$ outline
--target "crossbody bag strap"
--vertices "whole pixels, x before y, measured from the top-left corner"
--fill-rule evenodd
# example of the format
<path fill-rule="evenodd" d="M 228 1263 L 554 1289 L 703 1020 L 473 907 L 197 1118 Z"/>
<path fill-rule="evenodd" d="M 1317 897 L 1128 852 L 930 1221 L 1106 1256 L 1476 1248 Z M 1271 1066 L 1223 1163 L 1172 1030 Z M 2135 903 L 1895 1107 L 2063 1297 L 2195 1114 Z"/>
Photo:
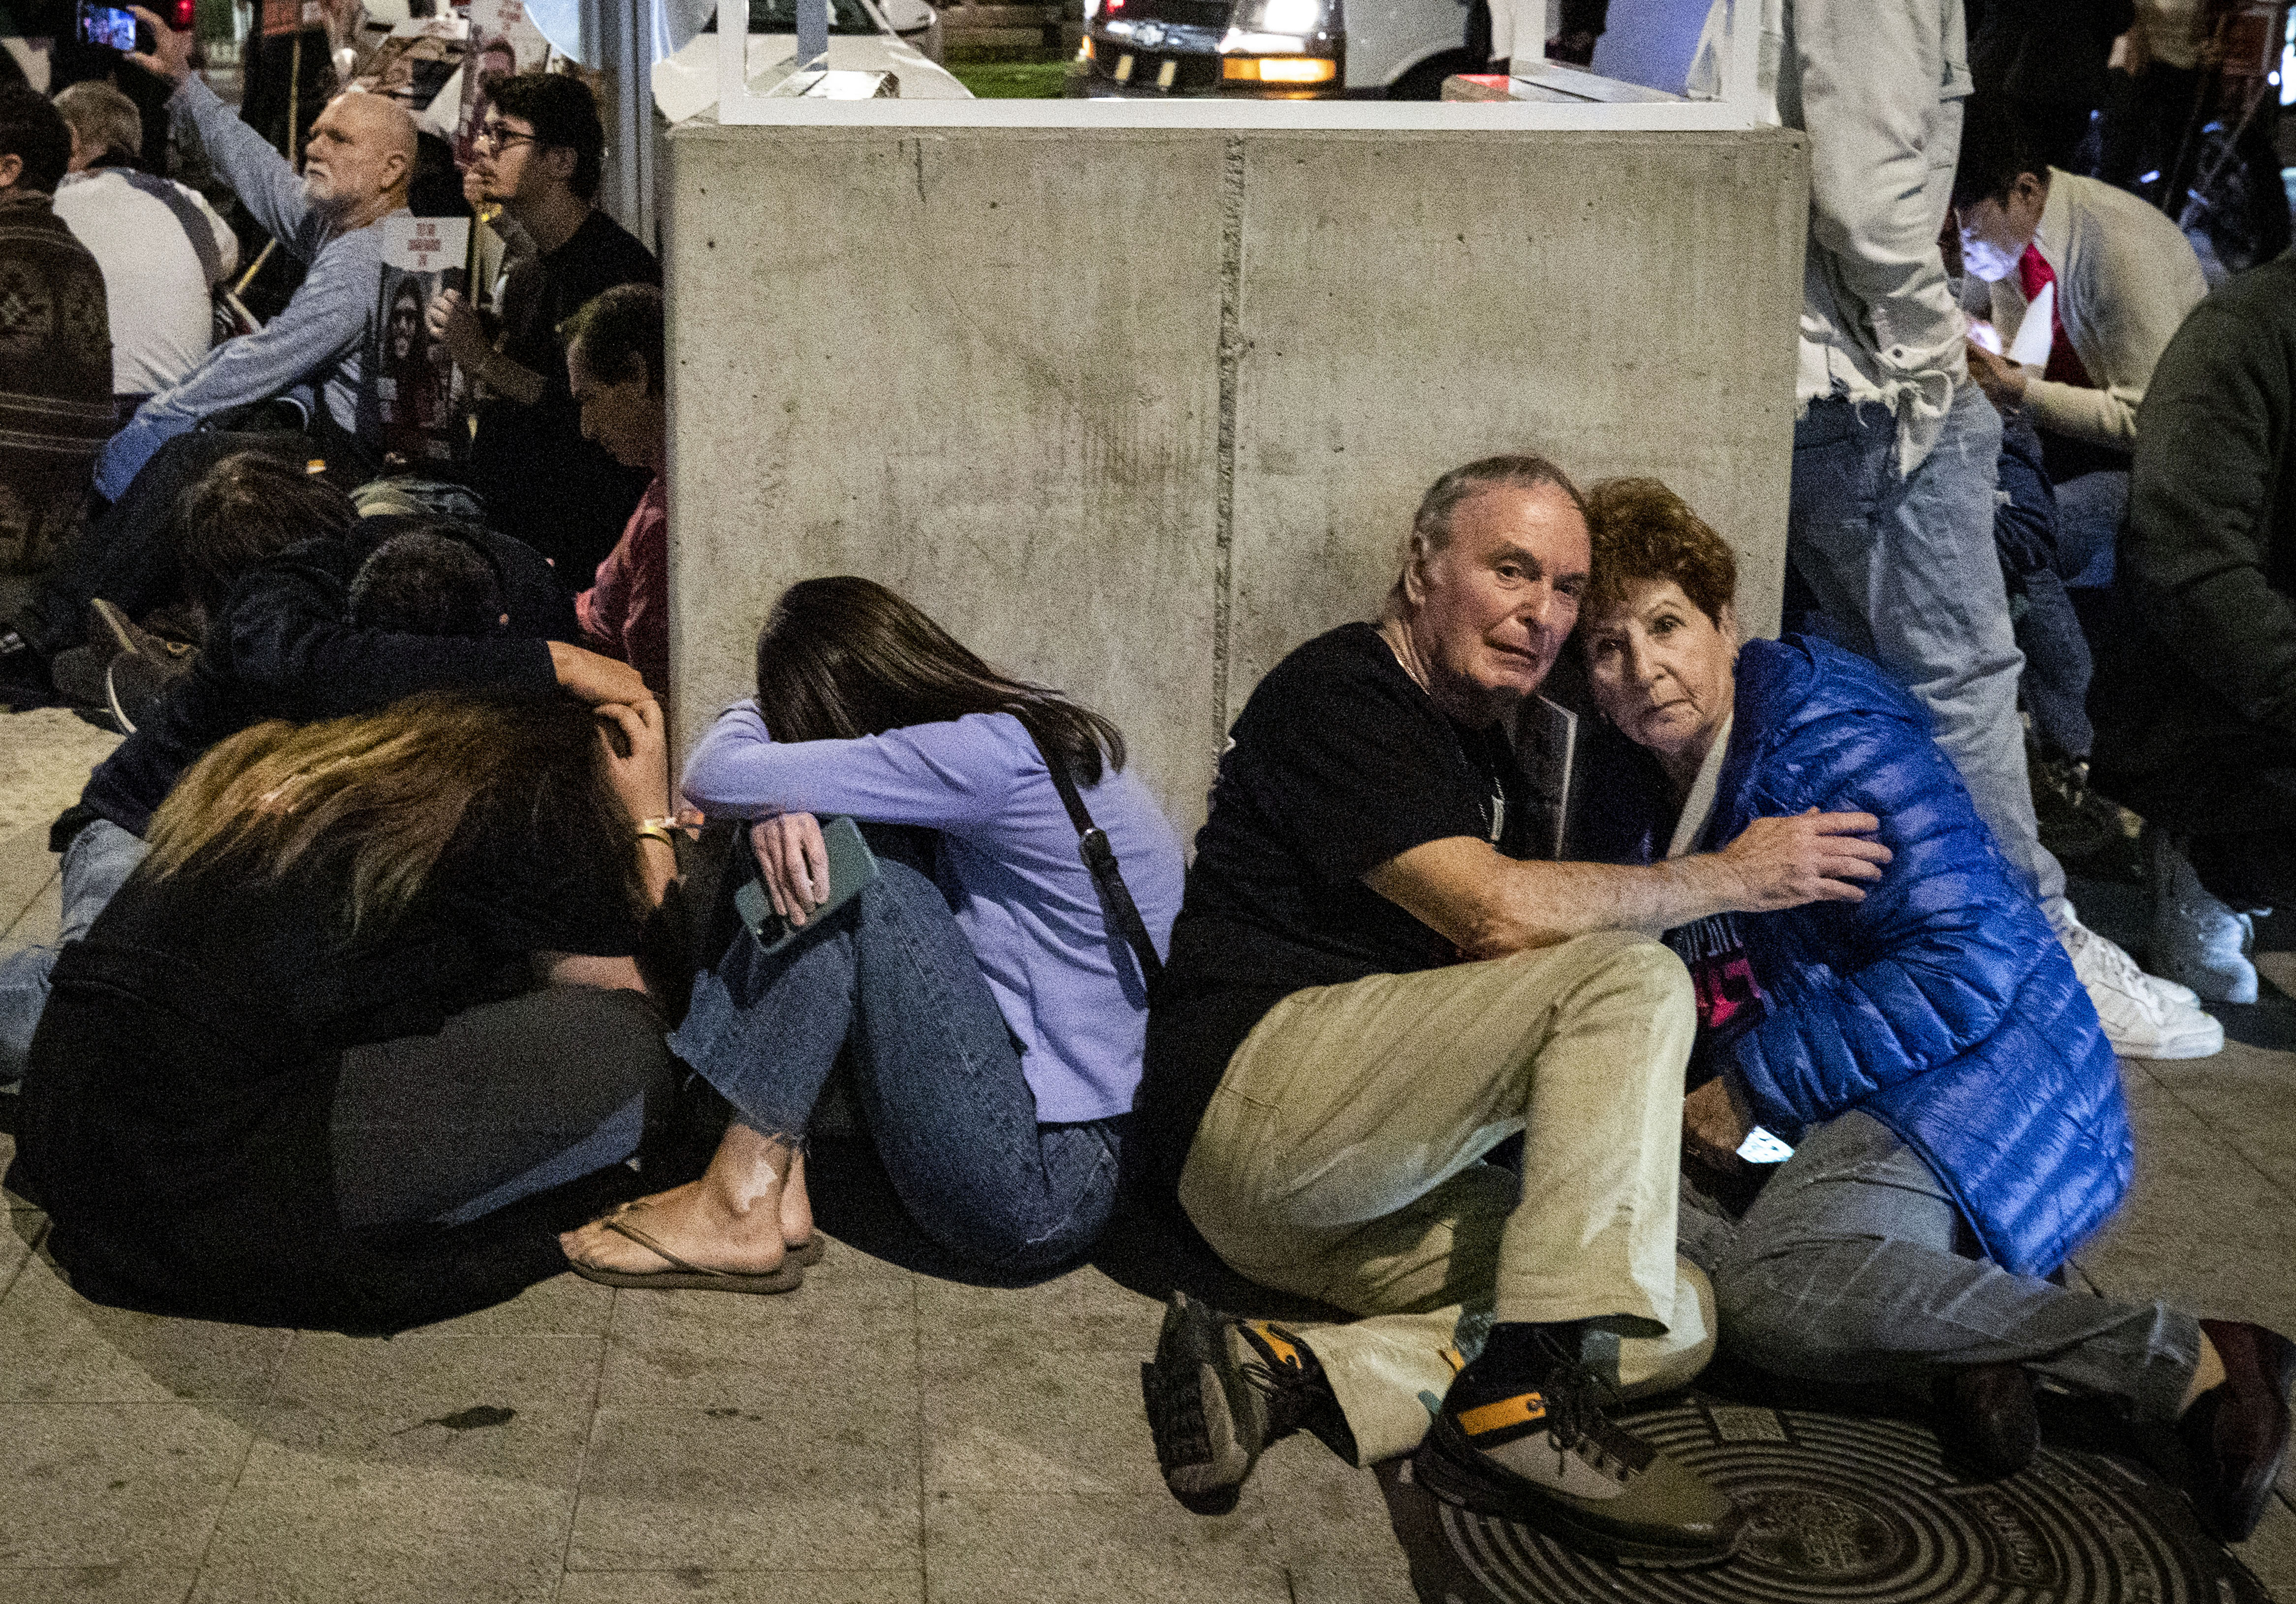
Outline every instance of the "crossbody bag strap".
<path fill-rule="evenodd" d="M 1031 734 L 1078 838 L 1078 855 L 1100 892 L 1105 914 L 1112 919 L 1120 936 L 1133 950 L 1152 994 L 1161 976 L 1164 967 L 1121 873 L 1119 860 L 1104 832 L 1096 826 L 1067 766 L 1046 749 Z"/>

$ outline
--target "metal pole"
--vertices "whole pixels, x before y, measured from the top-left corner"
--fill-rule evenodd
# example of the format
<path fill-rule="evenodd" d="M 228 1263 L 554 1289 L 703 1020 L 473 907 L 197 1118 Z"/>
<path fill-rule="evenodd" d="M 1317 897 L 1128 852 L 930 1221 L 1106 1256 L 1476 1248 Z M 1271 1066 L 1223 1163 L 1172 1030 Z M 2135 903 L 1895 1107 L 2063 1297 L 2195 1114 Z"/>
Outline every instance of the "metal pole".
<path fill-rule="evenodd" d="M 287 152 L 292 170 L 301 171 L 302 148 L 298 135 L 300 66 L 303 46 L 303 33 L 299 27 L 292 37 L 286 134 Z"/>
<path fill-rule="evenodd" d="M 642 241 L 651 245 L 653 238 L 653 114 L 647 44 L 652 35 L 652 12 L 657 0 L 582 0 L 579 16 L 583 47 L 579 57 L 595 67 L 604 78 L 606 103 L 598 107 L 608 139 L 600 201 L 606 210 Z"/>
<path fill-rule="evenodd" d="M 797 70 L 800 71 L 824 70 L 828 67 L 828 19 L 827 0 L 797 0 Z M 746 9 L 746 0 L 723 0 L 729 9 L 738 4 Z"/>

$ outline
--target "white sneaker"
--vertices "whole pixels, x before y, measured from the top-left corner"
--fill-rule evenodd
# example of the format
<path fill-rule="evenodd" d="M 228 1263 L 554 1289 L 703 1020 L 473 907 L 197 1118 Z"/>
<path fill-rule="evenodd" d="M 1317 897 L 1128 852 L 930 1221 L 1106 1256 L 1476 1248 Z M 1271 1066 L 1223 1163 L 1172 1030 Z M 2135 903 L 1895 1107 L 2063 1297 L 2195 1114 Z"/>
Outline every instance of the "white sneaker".
<path fill-rule="evenodd" d="M 2248 956 L 2254 943 L 2253 920 L 2210 894 L 2200 882 L 2190 862 L 2164 831 L 2147 830 L 2144 845 L 2152 895 L 2150 956 L 2155 966 L 2188 982 L 2200 995 L 2215 1003 L 2251 1004 L 2259 999 L 2258 974 Z"/>
<path fill-rule="evenodd" d="M 2120 947 L 2084 925 L 2069 904 L 2061 902 L 2050 912 L 2051 922 L 2098 1015 L 2111 1044 L 2120 1056 L 2157 1060 L 2183 1060 L 2211 1057 L 2223 1049 L 2223 1024 L 2202 1011 L 2189 989 L 2146 975 Z"/>

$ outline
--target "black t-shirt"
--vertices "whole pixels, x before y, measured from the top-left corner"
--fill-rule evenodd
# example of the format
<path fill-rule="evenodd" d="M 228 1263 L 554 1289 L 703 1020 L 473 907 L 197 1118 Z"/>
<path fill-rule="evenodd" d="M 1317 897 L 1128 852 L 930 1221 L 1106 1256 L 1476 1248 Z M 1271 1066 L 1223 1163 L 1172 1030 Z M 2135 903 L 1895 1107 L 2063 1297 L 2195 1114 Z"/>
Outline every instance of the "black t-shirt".
<path fill-rule="evenodd" d="M 1175 1181 L 1197 1125 L 1235 1049 L 1278 999 L 1300 989 L 1444 966 L 1459 958 L 1449 941 L 1362 883 L 1365 872 L 1420 844 L 1463 835 L 1490 841 L 1507 857 L 1530 857 L 1530 790 L 1500 729 L 1470 730 L 1443 715 L 1370 625 L 1356 623 L 1334 630 L 1294 650 L 1259 683 L 1236 721 L 1220 763 L 1151 1023 L 1138 1107 L 1148 1159 L 1167 1186 Z"/>
<path fill-rule="evenodd" d="M 553 561 L 560 584 L 570 595 L 589 588 L 598 563 L 613 547 L 652 477 L 646 469 L 623 469 L 600 445 L 583 440 L 578 406 L 572 399 L 560 325 L 592 298 L 623 283 L 660 284 L 659 263 L 646 247 L 603 210 L 595 210 L 559 248 L 515 264 L 503 290 L 499 346 L 504 355 L 545 378 L 545 391 L 531 407 L 498 396 L 480 402 L 468 474 L 486 501 L 489 525 L 528 543 Z"/>

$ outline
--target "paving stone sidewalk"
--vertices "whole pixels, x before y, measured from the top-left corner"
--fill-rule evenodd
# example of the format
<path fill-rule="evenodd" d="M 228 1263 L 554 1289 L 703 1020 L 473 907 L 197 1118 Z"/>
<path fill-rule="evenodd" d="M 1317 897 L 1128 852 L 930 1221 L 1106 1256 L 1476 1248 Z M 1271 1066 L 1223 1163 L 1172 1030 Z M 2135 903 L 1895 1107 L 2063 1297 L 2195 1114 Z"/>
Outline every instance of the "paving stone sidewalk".
<path fill-rule="evenodd" d="M 1376 1483 L 1303 1438 L 1273 1452 L 1234 1515 L 1205 1520 L 1184 1513 L 1162 1490 L 1139 1405 L 1138 1367 L 1152 1348 L 1159 1305 L 1092 1268 L 1022 1290 L 960 1287 L 836 1244 L 791 1297 L 614 1291 L 562 1276 L 497 1309 L 384 1341 L 163 1319 L 96 1307 L 76 1296 L 39 1254 L 44 1218 L 14 1197 L 0 1246 L 0 1600 L 575 1604 L 790 1600 L 823 1604 L 1108 1599 L 1254 1604 L 1404 1604 L 1412 1588 Z M 2296 1330 L 2296 1004 L 2277 997 L 2234 1023 L 2251 1041 L 2206 1064 L 2128 1066 L 2141 1148 L 2138 1188 L 2122 1219 L 2079 1261 L 2094 1284 Z M 105 740 L 62 712 L 0 717 L 0 948 L 50 935 L 58 909 L 45 820 L 72 798 Z M 2242 1558 L 2285 1604 L 2296 1604 L 2296 1476 Z M 2296 993 L 2296 952 L 2266 957 L 2273 979 Z"/>

